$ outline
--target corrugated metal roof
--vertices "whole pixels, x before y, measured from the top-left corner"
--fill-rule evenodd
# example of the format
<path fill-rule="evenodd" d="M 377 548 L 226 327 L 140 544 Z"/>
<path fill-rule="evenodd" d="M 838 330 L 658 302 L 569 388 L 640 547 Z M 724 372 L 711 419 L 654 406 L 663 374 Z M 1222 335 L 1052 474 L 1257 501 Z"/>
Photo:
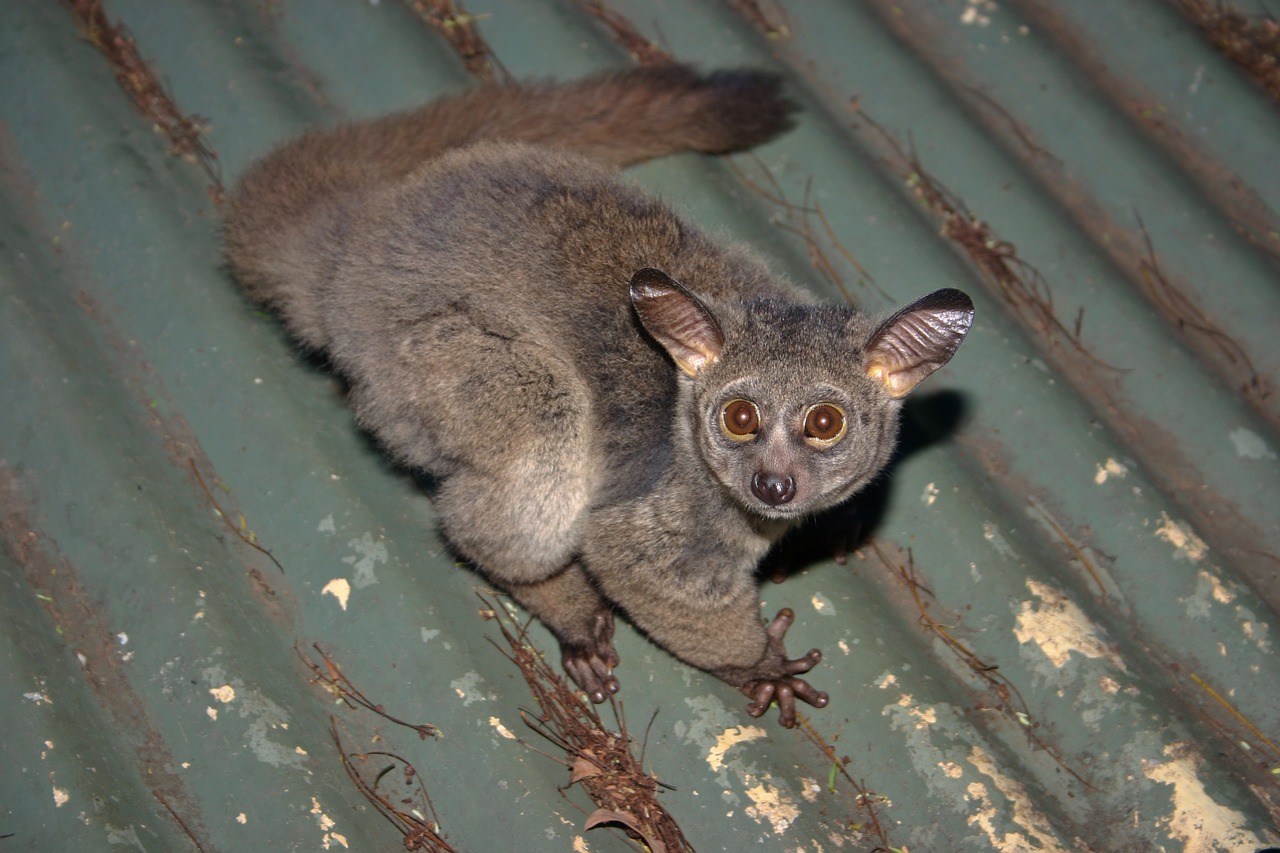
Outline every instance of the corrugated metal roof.
<path fill-rule="evenodd" d="M 620 628 L 622 700 L 646 767 L 672 788 L 658 795 L 695 849 L 1250 850 L 1280 841 L 1280 666 L 1273 638 L 1280 601 L 1279 111 L 1265 90 L 1217 51 L 1184 11 L 1192 1 L 874 0 L 864 3 L 486 2 L 464 11 L 441 2 L 116 2 L 107 3 L 105 22 L 123 24 L 175 108 L 167 114 L 121 40 L 79 27 L 71 6 L 13 2 L 0 9 L 0 352 L 5 374 L 0 426 L 3 720 L 0 832 L 4 849 L 392 850 L 402 839 L 349 780 L 329 726 L 334 713 L 347 753 L 382 749 L 405 757 L 428 788 L 444 833 L 458 850 L 626 850 L 622 834 L 583 826 L 594 806 L 519 716 L 534 704 L 519 671 L 489 640 L 500 635 L 434 532 L 430 502 L 353 427 L 338 384 L 242 297 L 221 264 L 216 176 L 229 182 L 270 146 L 314 123 L 381 113 L 475 84 L 478 75 L 567 78 L 663 53 L 711 67 L 751 64 L 780 70 L 805 111 L 797 129 L 754 153 L 726 161 L 686 155 L 634 169 L 635 178 L 701 223 L 753 241 L 793 278 L 878 312 L 940 286 L 963 287 L 978 305 L 978 325 L 954 361 L 907 407 L 904 449 L 888 480 L 858 502 L 859 548 L 844 566 L 823 559 L 762 592 L 768 609 L 797 608 L 789 647 L 825 650 L 811 680 L 832 698 L 795 732 L 744 714 L 744 697 Z M 436 739 L 337 701 L 315 644 L 386 714 L 441 729 Z M 180 135 L 197 115 L 211 160 Z M 119 80 L 152 98 L 145 118 Z M 372 755 L 363 767 L 370 779 L 391 761 Z M 548 652 L 555 643 L 536 625 L 529 637 Z"/>

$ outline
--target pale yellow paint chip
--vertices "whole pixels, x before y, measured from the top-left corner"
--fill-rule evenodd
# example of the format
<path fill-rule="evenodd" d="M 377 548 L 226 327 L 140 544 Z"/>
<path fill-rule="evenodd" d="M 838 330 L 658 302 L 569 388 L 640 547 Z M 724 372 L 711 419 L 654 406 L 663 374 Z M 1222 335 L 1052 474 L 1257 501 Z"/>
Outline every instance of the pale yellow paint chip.
<path fill-rule="evenodd" d="M 218 701 L 224 704 L 230 703 L 236 699 L 235 688 L 228 684 L 218 687 L 210 688 L 208 692 Z"/>
<path fill-rule="evenodd" d="M 518 737 L 508 729 L 500 720 L 496 715 L 489 718 L 489 723 L 499 735 L 506 739 L 510 739 L 514 740 Z"/>
<path fill-rule="evenodd" d="M 983 818 L 971 816 L 970 823 L 979 823 L 994 849 L 1007 853 L 1016 851 L 1035 850 L 1051 853 L 1067 853 L 1067 849 L 1060 844 L 1047 817 L 1033 806 L 1031 797 L 1020 783 L 1000 772 L 996 761 L 978 746 L 973 746 L 967 760 L 980 773 L 990 779 L 992 784 L 1012 807 L 1012 821 L 1024 832 L 1008 832 L 998 836 L 989 821 L 997 812 L 982 782 L 969 785 L 971 797 L 981 788 L 981 793 L 979 813 Z"/>
<path fill-rule="evenodd" d="M 1162 512 L 1160 522 L 1155 531 L 1155 535 L 1174 546 L 1176 557 L 1188 559 L 1193 562 L 1199 562 L 1208 554 L 1208 547 L 1204 541 L 1194 534 L 1189 527 L 1185 527 L 1172 520 L 1167 513 Z"/>
<path fill-rule="evenodd" d="M 766 773 L 760 781 L 746 789 L 745 793 L 752 801 L 753 805 L 745 807 L 744 811 L 758 822 L 768 821 L 776 835 L 783 835 L 800 813 L 798 806 L 777 787 L 770 784 L 770 776 Z M 757 781 L 748 776 L 747 783 Z"/>
<path fill-rule="evenodd" d="M 322 595 L 331 595 L 336 598 L 342 610 L 346 610 L 351 591 L 351 586 L 350 582 L 343 578 L 335 578 L 327 583 L 321 590 Z"/>
<path fill-rule="evenodd" d="M 1220 603 L 1228 604 L 1236 599 L 1236 593 L 1228 589 L 1219 578 L 1207 571 L 1201 570 L 1198 575 L 1212 586 L 1212 597 Z"/>
<path fill-rule="evenodd" d="M 742 726 L 740 727 L 730 727 L 717 737 L 715 745 L 710 748 L 706 759 L 712 770 L 718 772 L 724 767 L 724 755 L 734 745 L 767 737 L 767 733 L 764 729 L 757 726 Z"/>
<path fill-rule="evenodd" d="M 1098 465 L 1095 473 L 1094 482 L 1099 485 L 1105 484 L 1110 477 L 1124 478 L 1128 472 L 1128 468 L 1113 458 L 1109 458 L 1103 463 Z"/>
<path fill-rule="evenodd" d="M 1021 644 L 1035 643 L 1052 663 L 1059 668 L 1065 666 L 1073 652 L 1088 658 L 1104 658 L 1120 670 L 1125 670 L 1123 662 L 1115 649 L 1099 637 L 1097 628 L 1082 610 L 1064 594 L 1050 585 L 1028 578 L 1026 582 L 1027 588 L 1040 600 L 1039 607 L 1032 601 L 1022 601 L 1013 632 Z"/>
<path fill-rule="evenodd" d="M 1143 763 L 1143 773 L 1149 780 L 1172 786 L 1173 811 L 1157 820 L 1157 824 L 1185 842 L 1184 853 L 1213 853 L 1220 850 L 1253 850 L 1267 845 L 1247 829 L 1244 815 L 1216 802 L 1204 788 L 1197 771 L 1203 759 L 1188 742 L 1176 742 L 1165 747 L 1162 752 L 1169 760 L 1165 762 L 1148 761 Z"/>

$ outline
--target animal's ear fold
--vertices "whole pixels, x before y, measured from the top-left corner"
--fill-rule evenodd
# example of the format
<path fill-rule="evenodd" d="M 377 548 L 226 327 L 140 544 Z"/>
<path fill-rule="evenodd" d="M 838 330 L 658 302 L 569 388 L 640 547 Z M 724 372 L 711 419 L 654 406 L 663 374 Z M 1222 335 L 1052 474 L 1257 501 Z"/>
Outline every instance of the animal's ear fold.
<path fill-rule="evenodd" d="M 719 324 L 704 304 L 681 284 L 660 270 L 645 268 L 635 273 L 630 284 L 631 299 L 641 323 L 652 337 L 663 346 L 682 370 L 691 376 L 718 359 L 725 341 Z"/>
<path fill-rule="evenodd" d="M 965 293 L 955 289 L 941 289 L 923 297 L 901 309 L 882 323 L 871 337 L 866 350 L 866 374 L 879 382 L 892 397 L 902 397 L 933 372 L 948 362 L 967 334 L 974 316 L 973 302 Z"/>

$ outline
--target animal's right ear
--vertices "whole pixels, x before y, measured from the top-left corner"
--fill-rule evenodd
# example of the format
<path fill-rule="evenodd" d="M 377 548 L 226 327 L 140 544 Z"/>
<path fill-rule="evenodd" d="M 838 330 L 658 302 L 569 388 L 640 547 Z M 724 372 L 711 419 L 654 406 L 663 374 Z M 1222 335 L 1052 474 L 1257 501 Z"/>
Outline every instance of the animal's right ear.
<path fill-rule="evenodd" d="M 701 368 L 718 360 L 725 341 L 719 324 L 704 304 L 676 280 L 656 269 L 646 268 L 635 273 L 630 284 L 631 299 L 641 323 L 652 337 L 668 352 L 676 363 L 687 374 L 694 377 Z"/>
<path fill-rule="evenodd" d="M 948 288 L 933 292 L 904 307 L 882 323 L 870 339 L 866 352 L 866 374 L 881 383 L 891 397 L 901 397 L 909 392 L 921 381 L 949 361 L 965 337 L 972 323 L 974 312 L 973 303 L 964 292 Z"/>

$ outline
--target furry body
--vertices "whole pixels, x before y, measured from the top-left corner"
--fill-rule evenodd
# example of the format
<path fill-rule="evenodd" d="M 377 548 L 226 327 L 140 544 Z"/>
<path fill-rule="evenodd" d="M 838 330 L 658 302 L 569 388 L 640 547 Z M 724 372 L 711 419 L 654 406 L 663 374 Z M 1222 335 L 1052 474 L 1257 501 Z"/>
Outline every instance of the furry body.
<path fill-rule="evenodd" d="M 618 689 L 611 639 L 615 607 L 674 655 L 743 689 L 756 715 L 777 699 L 784 725 L 794 722 L 794 695 L 821 707 L 827 698 L 796 676 L 821 660 L 817 650 L 791 661 L 782 648 L 789 610 L 766 626 L 760 618 L 754 569 L 777 538 L 803 516 L 840 502 L 878 473 L 892 452 L 900 393 L 884 376 L 910 379 L 906 390 L 951 356 L 973 311 L 952 294 L 879 324 L 849 308 L 824 306 L 775 276 L 745 247 L 713 241 L 614 173 L 617 166 L 681 150 L 717 152 L 750 147 L 785 129 L 791 109 L 772 77 L 751 71 L 703 75 L 674 66 L 601 76 L 559 86 L 482 90 L 402 115 L 303 136 L 251 168 L 232 195 L 227 224 L 229 262 L 251 296 L 273 307 L 304 345 L 325 352 L 349 382 L 355 416 L 400 462 L 428 472 L 440 483 L 435 501 L 443 532 L 457 550 L 548 625 L 561 642 L 566 669 L 596 702 Z"/>

